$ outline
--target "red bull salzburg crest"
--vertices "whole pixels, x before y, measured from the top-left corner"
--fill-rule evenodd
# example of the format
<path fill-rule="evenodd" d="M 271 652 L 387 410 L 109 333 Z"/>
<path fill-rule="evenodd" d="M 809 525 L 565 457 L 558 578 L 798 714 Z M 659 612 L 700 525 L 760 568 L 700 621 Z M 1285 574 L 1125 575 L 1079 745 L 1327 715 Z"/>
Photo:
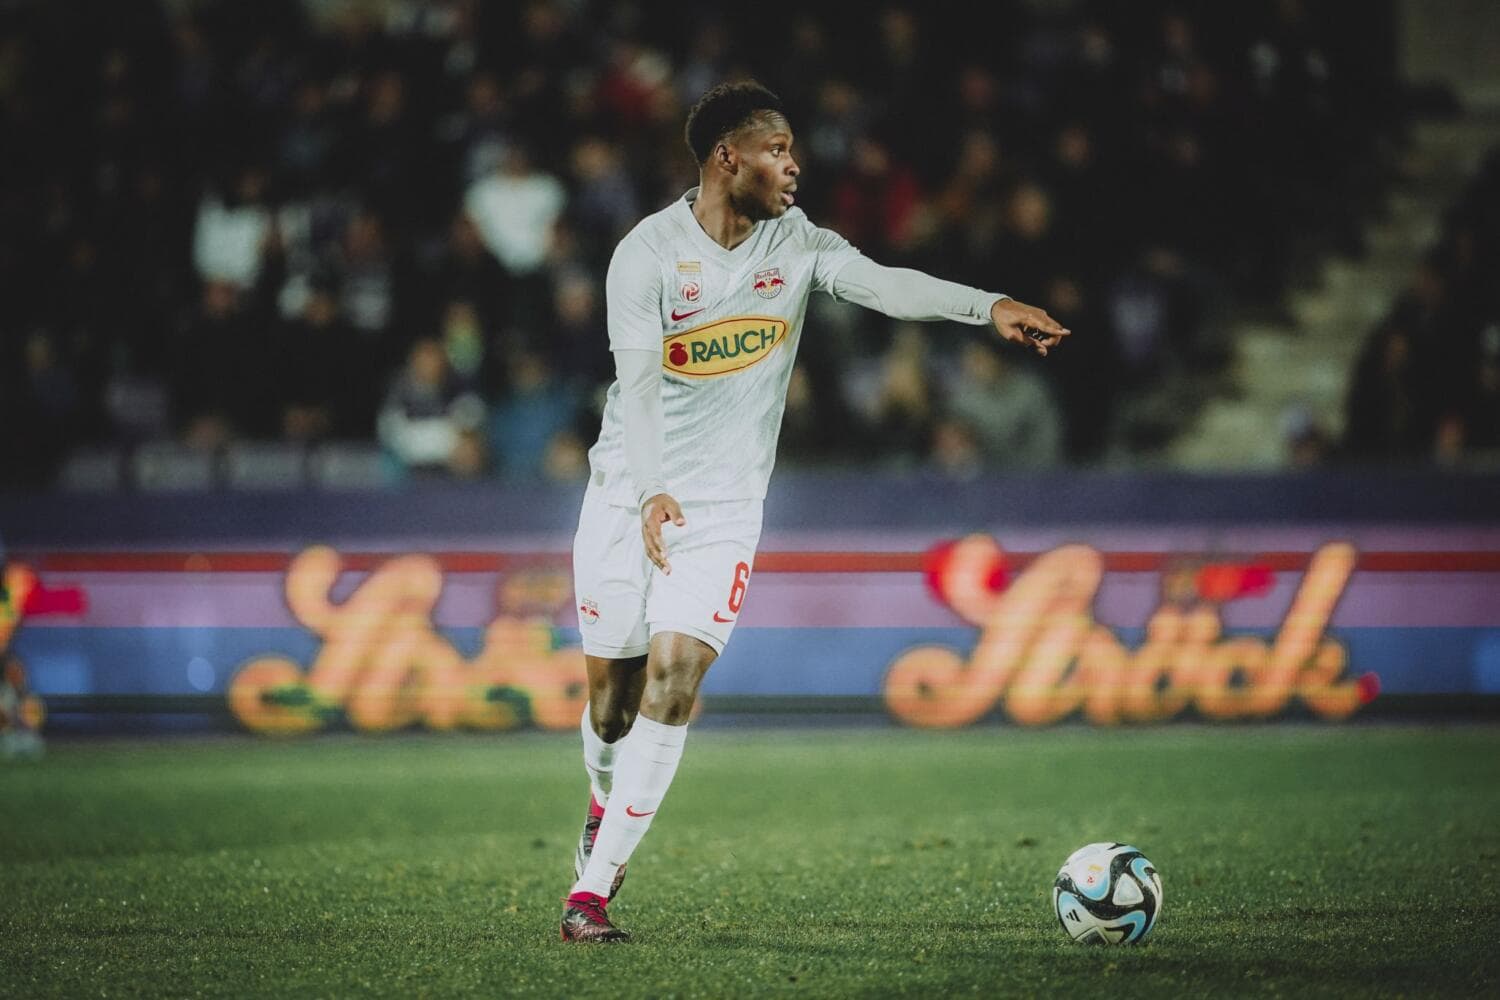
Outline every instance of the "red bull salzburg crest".
<path fill-rule="evenodd" d="M 779 268 L 772 268 L 755 272 L 752 286 L 755 292 L 762 297 L 768 299 L 774 298 L 782 292 L 785 282 L 781 275 Z"/>

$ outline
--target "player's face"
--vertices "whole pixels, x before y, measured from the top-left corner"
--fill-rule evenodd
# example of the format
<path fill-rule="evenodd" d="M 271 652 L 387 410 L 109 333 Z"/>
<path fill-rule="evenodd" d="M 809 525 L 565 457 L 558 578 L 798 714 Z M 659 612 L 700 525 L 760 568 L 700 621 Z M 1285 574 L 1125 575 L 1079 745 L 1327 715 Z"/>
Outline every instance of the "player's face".
<path fill-rule="evenodd" d="M 792 154 L 793 136 L 789 124 L 779 116 L 744 131 L 735 144 L 740 165 L 731 188 L 732 203 L 737 211 L 755 221 L 780 217 L 793 205 L 800 169 Z"/>

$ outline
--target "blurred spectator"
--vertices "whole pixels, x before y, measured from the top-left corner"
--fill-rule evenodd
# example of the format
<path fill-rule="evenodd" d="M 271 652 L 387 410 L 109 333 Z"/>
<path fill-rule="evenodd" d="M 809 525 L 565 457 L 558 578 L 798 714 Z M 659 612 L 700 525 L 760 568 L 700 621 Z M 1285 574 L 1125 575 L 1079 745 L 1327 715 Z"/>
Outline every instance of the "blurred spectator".
<path fill-rule="evenodd" d="M 816 110 L 807 124 L 803 126 L 803 142 L 813 158 L 832 176 L 845 169 L 852 158 L 856 140 L 869 127 L 869 115 L 861 100 L 859 90 L 845 79 L 833 78 L 824 82 L 818 92 Z"/>
<path fill-rule="evenodd" d="M 65 440 L 76 432 L 81 408 L 79 389 L 70 371 L 59 363 L 52 335 L 38 329 L 28 337 L 26 347 L 26 363 L 30 392 L 38 414 L 42 419 L 37 431 L 56 435 Z"/>
<path fill-rule="evenodd" d="M 1491 458 L 1500 457 L 1500 320 L 1487 325 L 1481 335 L 1479 361 L 1471 390 L 1464 401 L 1464 420 L 1466 443 L 1472 450 L 1490 453 Z"/>
<path fill-rule="evenodd" d="M 1065 454 L 1075 460 L 1088 461 L 1102 456 L 1110 439 L 1117 399 L 1122 389 L 1118 376 L 1114 347 L 1099 305 L 1081 282 L 1069 277 L 1056 277 L 1048 284 L 1042 304 L 1053 318 L 1070 330 L 1093 332 L 1086 351 L 1062 350 L 1049 355 L 1046 362 L 1047 374 L 1053 379 L 1059 408 L 1065 416 Z"/>
<path fill-rule="evenodd" d="M 351 325 L 367 335 L 372 343 L 379 343 L 382 334 L 394 323 L 397 311 L 397 281 L 396 266 L 386 237 L 385 226 L 380 216 L 370 211 L 360 211 L 349 220 L 344 236 L 341 255 L 336 259 L 341 311 Z"/>
<path fill-rule="evenodd" d="M 557 274 L 554 286 L 553 313 L 554 324 L 550 332 L 537 346 L 555 370 L 577 375 L 583 384 L 608 384 L 614 377 L 614 358 L 608 351 L 598 351 L 598 345 L 607 342 L 602 289 L 587 272 L 569 268 Z"/>
<path fill-rule="evenodd" d="M 289 120 L 283 129 L 278 146 L 278 167 L 291 195 L 304 197 L 313 194 L 326 180 L 339 142 L 339 134 L 328 108 L 326 87 L 321 80 L 304 80 L 295 91 Z"/>
<path fill-rule="evenodd" d="M 964 348 L 959 369 L 947 388 L 945 411 L 969 431 L 982 464 L 992 468 L 1023 469 L 1048 468 L 1058 463 L 1062 457 L 1063 419 L 1045 382 L 998 346 L 985 341 L 970 340 Z"/>
<path fill-rule="evenodd" d="M 675 108 L 670 83 L 671 65 L 661 52 L 635 38 L 617 36 L 607 43 L 609 58 L 598 84 L 596 98 L 602 107 L 610 112 L 610 117 L 627 129 L 643 126 L 665 113 L 670 114 Z"/>
<path fill-rule="evenodd" d="M 1115 378 L 1123 386 L 1136 387 L 1158 381 L 1163 374 L 1178 364 L 1183 354 L 1192 347 L 1191 336 L 1195 328 L 1187 311 L 1188 293 L 1182 280 L 1180 258 L 1173 252 L 1159 248 L 1146 252 L 1138 262 L 1122 270 L 1108 289 L 1105 305 L 1113 341 L 1111 354 L 1116 363 Z"/>
<path fill-rule="evenodd" d="M 1346 402 L 1345 450 L 1352 457 L 1363 460 L 1413 459 L 1424 454 L 1431 437 L 1431 420 L 1424 415 L 1417 395 L 1410 335 L 1404 327 L 1392 324 L 1381 327 L 1370 337 L 1360 355 Z"/>
<path fill-rule="evenodd" d="M 867 134 L 854 138 L 849 165 L 833 184 L 833 227 L 852 243 L 876 259 L 899 258 L 900 251 L 908 250 L 914 237 L 921 192 L 917 176 L 911 168 L 894 160 L 889 146 L 879 138 Z"/>
<path fill-rule="evenodd" d="M 475 73 L 467 85 L 463 108 L 444 118 L 438 125 L 438 137 L 450 150 L 449 159 L 456 174 L 466 186 L 480 180 L 502 160 L 506 149 L 515 140 L 508 108 L 498 79 L 491 71 Z"/>
<path fill-rule="evenodd" d="M 873 457 L 889 459 L 899 465 L 917 464 L 926 456 L 937 416 L 936 402 L 927 369 L 927 344 L 923 330 L 914 324 L 905 324 L 898 328 L 891 346 L 880 360 L 874 374 L 873 392 L 856 404 L 864 415 L 869 430 L 860 436 L 876 448 Z"/>
<path fill-rule="evenodd" d="M 331 436 L 344 439 L 369 437 L 374 427 L 376 397 L 381 371 L 359 334 L 342 316 L 332 288 L 318 287 L 311 292 L 301 318 L 281 325 L 275 350 L 278 361 L 276 368 L 280 403 L 279 430 L 284 439 L 311 442 Z"/>
<path fill-rule="evenodd" d="M 110 374 L 103 387 L 103 406 L 109 440 L 126 445 L 167 438 L 171 429 L 171 408 L 168 388 L 161 378 L 141 372 L 123 368 Z"/>
<path fill-rule="evenodd" d="M 587 479 L 589 472 L 587 456 L 587 446 L 577 433 L 571 430 L 561 430 L 549 439 L 543 461 L 542 471 L 545 478 L 553 482 L 581 482 Z"/>
<path fill-rule="evenodd" d="M 939 471 L 950 478 L 962 480 L 974 478 L 984 470 L 986 463 L 974 428 L 961 418 L 948 417 L 939 421 L 933 429 L 931 449 L 932 462 Z"/>
<path fill-rule="evenodd" d="M 1290 469 L 1301 470 L 1316 469 L 1326 464 L 1332 456 L 1334 443 L 1328 431 L 1311 411 L 1304 405 L 1293 405 L 1285 410 L 1282 416 L 1282 437 L 1286 464 Z"/>
<path fill-rule="evenodd" d="M 1066 124 L 1057 132 L 1048 183 L 1055 196 L 1054 228 L 1069 266 L 1074 273 L 1091 282 L 1098 280 L 1113 256 L 1137 243 L 1128 231 L 1126 198 L 1113 173 L 1101 164 L 1097 136 L 1085 122 L 1075 121 Z"/>
<path fill-rule="evenodd" d="M 498 262 L 486 249 L 473 219 L 463 211 L 453 216 L 441 247 L 426 260 L 419 263 L 417 313 L 424 316 L 435 315 L 452 301 L 465 301 L 473 305 L 485 326 L 499 325 L 508 314 L 509 289 L 507 275 Z"/>
<path fill-rule="evenodd" d="M 419 168 L 427 159 L 427 147 L 420 140 L 420 134 L 409 105 L 408 83 L 400 72 L 388 70 L 378 74 L 367 86 L 364 112 L 358 126 L 343 140 L 341 152 L 346 158 L 357 188 L 366 201 L 404 233 L 411 232 L 428 205 L 426 198 L 431 186 L 419 183 Z"/>
<path fill-rule="evenodd" d="M 443 473 L 449 470 L 452 461 L 465 470 L 474 466 L 473 444 L 465 444 L 463 454 L 455 458 L 455 452 L 466 433 L 478 430 L 484 419 L 484 405 L 477 395 L 463 389 L 449 367 L 442 345 L 436 339 L 423 338 L 413 344 L 404 368 L 391 386 L 380 411 L 377 427 L 380 443 L 407 471 L 419 474 Z"/>
<path fill-rule="evenodd" d="M 465 480 L 479 479 L 489 471 L 489 455 L 484 434 L 480 428 L 466 426 L 459 429 L 446 464 L 446 471 L 456 479 Z"/>
<path fill-rule="evenodd" d="M 483 242 L 509 275 L 511 296 L 510 315 L 519 324 L 534 329 L 545 325 L 547 288 L 543 269 L 553 248 L 556 228 L 567 202 L 567 193 L 559 179 L 533 166 L 527 149 L 517 143 L 507 148 L 497 169 L 471 186 L 465 196 L 464 205 Z"/>
<path fill-rule="evenodd" d="M 512 145 L 503 154 L 499 166 L 489 175 L 475 182 L 466 193 L 465 206 L 485 245 L 505 269 L 514 276 L 529 276 L 540 270 L 545 262 L 552 243 L 552 231 L 566 203 L 566 191 L 555 177 L 535 167 L 523 146 Z"/>
<path fill-rule="evenodd" d="M 570 432 L 577 418 L 577 401 L 573 390 L 560 380 L 540 354 L 524 350 L 513 358 L 506 392 L 500 401 L 492 407 L 489 422 L 489 444 L 503 477 L 518 480 L 534 479 L 543 475 L 550 443 L 559 433 Z"/>
<path fill-rule="evenodd" d="M 79 438 L 82 402 L 78 387 L 70 371 L 59 363 L 53 336 L 45 330 L 34 330 L 25 339 L 24 382 L 15 388 L 29 417 L 24 423 L 8 423 L 8 438 L 41 470 L 49 472 L 61 461 L 69 445 Z M 8 474 L 0 482 L 12 478 Z"/>
<path fill-rule="evenodd" d="M 837 462 L 841 456 L 847 455 L 853 435 L 850 418 L 842 404 L 841 395 L 832 379 L 805 362 L 799 362 L 794 368 L 789 381 L 778 447 L 778 461 L 792 465 Z"/>
<path fill-rule="evenodd" d="M 574 224 L 592 247 L 611 249 L 638 222 L 642 214 L 631 179 L 625 169 L 620 149 L 606 140 L 594 136 L 582 139 L 574 146 L 571 156 L 571 172 L 575 190 L 571 211 Z M 608 253 L 598 253 L 592 262 L 597 266 L 608 266 Z"/>
<path fill-rule="evenodd" d="M 463 385 L 471 387 L 481 386 L 483 368 L 486 358 L 486 335 L 481 316 L 472 302 L 456 298 L 448 304 L 443 316 L 441 337 L 445 353 L 452 371 Z"/>
<path fill-rule="evenodd" d="M 251 315 L 248 294 L 229 281 L 210 281 L 204 285 L 198 309 L 177 332 L 174 351 L 174 408 L 177 426 L 202 441 L 240 435 L 270 437 L 279 427 L 265 394 L 273 359 L 260 334 L 264 317 Z"/>
<path fill-rule="evenodd" d="M 1007 174 L 1003 153 L 992 133 L 975 129 L 961 138 L 956 167 L 934 199 L 937 221 L 953 238 L 938 253 L 939 266 L 943 273 L 956 280 L 986 284 L 997 279 L 995 274 L 984 274 L 1000 261 L 1005 274 L 1000 279 L 1007 288 L 1021 289 L 1025 279 L 1011 269 L 1018 263 L 1013 257 L 998 257 L 997 247 L 1004 223 L 1003 198 Z"/>
<path fill-rule="evenodd" d="M 971 237 L 970 250 L 980 255 L 979 260 L 996 259 L 1004 262 L 1004 273 L 1008 288 L 1018 290 L 1017 298 L 1039 298 L 1048 283 L 1059 271 L 1063 264 L 1059 244 L 1053 232 L 1053 201 L 1047 191 L 1037 182 L 1027 179 L 1017 184 L 1006 199 L 1002 227 L 990 240 L 975 231 L 980 213 L 974 213 L 967 225 Z"/>
<path fill-rule="evenodd" d="M 677 101 L 681 107 L 690 107 L 704 93 L 725 78 L 726 56 L 729 49 L 729 36 L 725 26 L 720 20 L 710 18 L 695 29 L 683 64 L 676 73 L 675 86 Z"/>
<path fill-rule="evenodd" d="M 268 244 L 274 239 L 273 217 L 265 200 L 268 179 L 264 170 L 254 165 L 241 170 L 228 199 L 209 191 L 200 201 L 193 242 L 193 260 L 199 275 L 204 281 L 228 283 L 240 289 L 248 289 L 257 283 Z"/>

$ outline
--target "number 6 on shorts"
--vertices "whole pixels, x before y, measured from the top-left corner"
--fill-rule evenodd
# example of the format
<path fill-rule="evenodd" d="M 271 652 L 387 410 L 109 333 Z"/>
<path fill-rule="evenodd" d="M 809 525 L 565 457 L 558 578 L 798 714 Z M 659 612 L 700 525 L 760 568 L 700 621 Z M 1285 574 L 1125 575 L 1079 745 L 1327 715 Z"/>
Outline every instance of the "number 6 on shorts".
<path fill-rule="evenodd" d="M 733 614 L 738 614 L 744 598 L 747 586 L 750 567 L 746 562 L 742 561 L 736 564 L 734 578 L 728 600 L 728 610 Z"/>

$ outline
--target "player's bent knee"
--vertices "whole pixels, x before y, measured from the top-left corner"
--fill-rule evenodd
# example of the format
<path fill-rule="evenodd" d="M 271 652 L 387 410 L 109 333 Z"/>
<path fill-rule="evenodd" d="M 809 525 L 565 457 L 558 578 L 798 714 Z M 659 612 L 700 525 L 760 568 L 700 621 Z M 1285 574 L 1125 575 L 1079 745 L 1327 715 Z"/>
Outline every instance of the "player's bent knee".
<path fill-rule="evenodd" d="M 654 721 L 667 725 L 684 725 L 688 720 L 697 695 L 701 673 L 695 669 L 677 671 L 668 669 L 648 679 L 641 705 L 641 713 Z"/>
<path fill-rule="evenodd" d="M 685 725 L 689 720 L 694 700 L 692 696 L 685 697 L 675 694 L 664 694 L 662 698 L 649 704 L 643 703 L 642 712 L 653 721 L 670 726 Z"/>
<path fill-rule="evenodd" d="M 689 719 L 703 676 L 718 654 L 713 647 L 699 639 L 669 629 L 654 636 L 652 650 L 646 666 L 646 680 L 640 707 L 641 714 L 653 721 L 668 725 L 685 725 Z"/>
<path fill-rule="evenodd" d="M 636 713 L 629 711 L 618 705 L 609 705 L 603 711 L 591 709 L 591 719 L 594 730 L 604 743 L 614 743 L 624 736 L 630 729 Z"/>

